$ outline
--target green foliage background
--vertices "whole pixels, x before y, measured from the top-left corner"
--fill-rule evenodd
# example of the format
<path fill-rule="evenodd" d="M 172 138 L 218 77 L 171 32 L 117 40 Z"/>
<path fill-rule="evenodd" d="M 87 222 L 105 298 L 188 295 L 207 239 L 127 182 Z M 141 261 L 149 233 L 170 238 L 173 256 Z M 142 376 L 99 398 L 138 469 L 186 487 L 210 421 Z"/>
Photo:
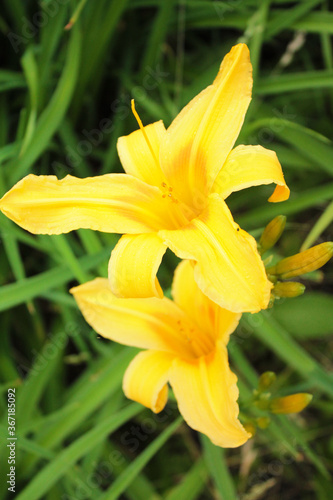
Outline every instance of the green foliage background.
<path fill-rule="evenodd" d="M 0 361 L 1 419 L 0 498 L 15 498 L 8 490 L 7 405 L 7 388 L 16 388 L 16 500 L 123 499 L 133 500 L 184 499 L 332 499 L 333 487 L 330 479 L 333 463 L 333 386 L 331 349 L 333 325 L 332 264 L 306 278 L 307 295 L 276 304 L 273 309 L 255 316 L 245 315 L 229 347 L 231 363 L 239 378 L 240 402 L 248 400 L 261 372 L 274 369 L 279 375 L 276 389 L 281 394 L 303 391 L 314 393 L 313 403 L 303 413 L 292 418 L 275 416 L 267 430 L 259 430 L 253 440 L 238 450 L 221 450 L 188 428 L 179 418 L 174 400 L 159 417 L 124 398 L 121 388 L 122 374 L 135 351 L 100 339 L 85 323 L 68 292 L 69 286 L 107 273 L 107 261 L 117 236 L 82 230 L 63 236 L 32 236 L 1 216 Z M 131 97 L 136 98 L 136 106 L 145 125 L 161 118 L 167 127 L 185 103 L 211 82 L 223 57 L 239 40 L 249 44 L 254 71 L 254 96 L 239 142 L 260 145 L 276 150 L 292 193 L 288 203 L 267 204 L 270 186 L 246 190 L 231 196 L 229 205 L 241 226 L 258 236 L 263 226 L 277 214 L 288 215 L 287 228 L 276 252 L 285 257 L 315 243 L 333 239 L 333 151 L 331 142 L 333 102 L 333 61 L 332 57 L 333 13 L 328 1 L 312 0 L 296 1 L 106 0 L 25 0 L 3 0 L 0 9 L 1 64 L 0 75 L 0 181 L 2 194 L 28 172 L 64 176 L 69 173 L 81 177 L 121 171 L 116 151 L 117 138 L 137 128 L 129 107 Z M 176 259 L 169 253 L 164 260 L 159 277 L 165 289 L 169 287 Z M 72 29 L 63 29 L 74 15 Z"/>

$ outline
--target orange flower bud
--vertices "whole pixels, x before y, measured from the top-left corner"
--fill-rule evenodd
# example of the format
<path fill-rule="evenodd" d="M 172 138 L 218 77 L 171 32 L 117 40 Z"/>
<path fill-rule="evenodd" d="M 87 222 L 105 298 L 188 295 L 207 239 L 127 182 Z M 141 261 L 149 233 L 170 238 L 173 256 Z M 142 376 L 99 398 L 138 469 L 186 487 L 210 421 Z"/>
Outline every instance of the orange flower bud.
<path fill-rule="evenodd" d="M 325 242 L 295 255 L 282 260 L 274 266 L 270 267 L 267 271 L 268 274 L 277 275 L 282 279 L 287 279 L 295 277 L 318 269 L 324 265 L 333 255 L 333 242 Z"/>
<path fill-rule="evenodd" d="M 303 410 L 311 401 L 313 396 L 307 393 L 298 393 L 296 394 L 271 400 L 269 404 L 269 409 L 272 413 L 281 414 L 297 413 Z"/>
<path fill-rule="evenodd" d="M 286 217 L 281 215 L 274 218 L 265 228 L 260 239 L 259 244 L 259 249 L 261 254 L 265 253 L 269 249 L 274 246 L 282 234 L 284 230 L 286 222 Z"/>
<path fill-rule="evenodd" d="M 280 298 L 281 297 L 286 297 L 290 298 L 299 296 L 303 294 L 305 290 L 306 286 L 302 284 L 297 282 L 278 282 L 274 287 L 273 292 L 275 296 L 276 297 Z"/>

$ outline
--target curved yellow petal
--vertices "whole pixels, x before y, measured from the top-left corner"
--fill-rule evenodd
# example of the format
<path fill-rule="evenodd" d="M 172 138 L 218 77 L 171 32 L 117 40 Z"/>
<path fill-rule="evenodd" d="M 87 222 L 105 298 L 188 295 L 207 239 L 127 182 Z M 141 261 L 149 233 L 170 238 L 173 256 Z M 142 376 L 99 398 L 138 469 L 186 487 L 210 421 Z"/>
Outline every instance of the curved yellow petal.
<path fill-rule="evenodd" d="M 246 442 L 252 436 L 247 433 L 238 419 L 239 408 L 237 402 L 238 397 L 237 378 L 229 368 L 227 350 L 222 343 L 217 346 L 215 351 L 208 355 L 192 361 L 177 359 L 173 363 L 169 373 L 169 380 L 178 403 L 179 410 L 188 424 L 194 429 L 208 436 L 214 444 L 223 447 L 237 447 Z"/>
<path fill-rule="evenodd" d="M 36 176 L 31 174 L 20 181 L 0 200 L 0 209 L 8 217 L 25 229 L 33 233 L 42 234 L 55 234 L 66 233 L 77 228 L 88 228 L 104 232 L 127 233 L 145 233 L 161 227 L 163 222 L 165 209 L 162 202 L 160 190 L 151 186 L 136 178 L 125 174 L 112 174 L 82 179 L 68 175 L 60 181 L 54 176 Z"/>
<path fill-rule="evenodd" d="M 212 85 L 208 87 L 193 99 L 179 114 L 168 129 L 160 151 L 161 166 L 169 182 L 181 200 L 199 211 L 203 208 L 203 201 L 234 144 L 244 120 L 244 117 L 251 99 L 252 79 L 252 68 L 247 46 L 243 44 L 237 44 L 223 60 L 218 74 Z"/>
<path fill-rule="evenodd" d="M 164 352 L 153 351 L 149 351 L 140 352 L 132 361 L 129 365 L 125 373 L 123 381 L 123 390 L 127 398 L 134 400 L 151 409 L 153 412 L 158 413 L 165 407 L 168 397 L 168 388 L 167 384 L 169 372 L 174 356 Z"/>
<path fill-rule="evenodd" d="M 218 193 L 225 200 L 232 192 L 237 191 L 253 186 L 273 183 L 277 184 L 276 188 L 269 201 L 273 202 L 286 201 L 289 197 L 290 191 L 285 182 L 281 166 L 275 152 L 259 146 L 240 145 L 233 150 L 229 155 L 224 165 L 220 171 L 213 186 L 213 191 Z"/>
<path fill-rule="evenodd" d="M 160 186 L 165 180 L 160 166 L 158 161 L 159 155 L 160 145 L 167 133 L 162 121 L 159 121 L 144 127 L 144 130 L 149 142 L 152 152 L 143 133 L 140 129 L 126 136 L 120 137 L 117 143 L 117 147 L 120 160 L 126 173 L 136 177 L 151 185 Z"/>
<path fill-rule="evenodd" d="M 163 293 L 156 276 L 160 264 L 167 247 L 159 237 L 154 233 L 146 233 L 141 235 L 125 235 L 121 237 L 111 254 L 108 273 L 111 289 L 114 294 L 119 297 L 142 298 L 155 296 L 162 297 Z"/>
<path fill-rule="evenodd" d="M 189 261 L 184 260 L 178 266 L 175 271 L 172 287 L 172 295 L 175 302 L 198 325 L 201 331 L 215 339 L 215 341 L 220 340 L 227 346 L 230 335 L 236 328 L 239 322 L 241 315 L 222 308 L 207 297 L 199 288 L 194 279 L 194 265 Z"/>
<path fill-rule="evenodd" d="M 272 286 L 266 275 L 264 266 L 257 249 L 255 239 L 244 231 L 234 222 L 231 214 L 225 202 L 216 194 L 211 194 L 209 198 L 209 205 L 200 217 L 193 220 L 184 228 L 172 231 L 164 230 L 157 233 L 178 257 L 195 261 L 194 278 L 202 292 L 219 305 L 233 312 L 256 312 L 267 307 Z"/>
<path fill-rule="evenodd" d="M 111 291 L 108 279 L 98 278 L 69 290 L 73 295 L 84 317 L 96 332 L 104 337 L 119 343 L 144 349 L 150 349 L 168 352 L 189 359 L 194 357 L 194 353 L 188 340 L 187 333 L 192 327 L 183 311 L 173 302 L 167 298 L 125 299 L 116 297 Z"/>

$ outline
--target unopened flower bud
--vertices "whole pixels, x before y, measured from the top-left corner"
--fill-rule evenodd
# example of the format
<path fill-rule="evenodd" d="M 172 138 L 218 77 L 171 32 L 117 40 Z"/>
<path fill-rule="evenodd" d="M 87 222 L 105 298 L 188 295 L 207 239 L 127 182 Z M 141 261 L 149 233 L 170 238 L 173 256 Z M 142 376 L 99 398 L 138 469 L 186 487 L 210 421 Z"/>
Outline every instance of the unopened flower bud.
<path fill-rule="evenodd" d="M 277 298 L 284 297 L 291 298 L 299 296 L 303 294 L 305 290 L 306 286 L 302 284 L 297 282 L 278 282 L 274 287 L 273 292 L 275 297 L 279 297 Z"/>
<path fill-rule="evenodd" d="M 282 279 L 289 279 L 318 269 L 324 265 L 333 255 L 333 242 L 326 242 L 282 260 L 274 266 L 267 269 L 267 273 L 273 275 L 277 275 Z"/>
<path fill-rule="evenodd" d="M 256 419 L 257 426 L 261 429 L 266 429 L 269 425 L 271 421 L 272 420 L 268 417 L 260 417 Z"/>
<path fill-rule="evenodd" d="M 310 403 L 312 399 L 312 395 L 307 393 L 299 393 L 281 398 L 272 399 L 269 404 L 269 411 L 276 414 L 282 414 L 297 413 L 301 411 Z"/>
<path fill-rule="evenodd" d="M 282 234 L 284 230 L 286 222 L 286 217 L 281 215 L 274 218 L 265 228 L 260 239 L 259 244 L 259 249 L 261 254 L 265 253 L 268 250 L 273 247 L 278 240 Z"/>
<path fill-rule="evenodd" d="M 256 428 L 252 423 L 248 422 L 244 424 L 243 425 L 243 426 L 247 432 L 249 432 L 253 437 L 256 433 Z"/>
<path fill-rule="evenodd" d="M 276 379 L 276 375 L 274 372 L 270 371 L 266 371 L 260 376 L 258 386 L 258 391 L 261 392 L 265 391 L 267 389 L 274 383 Z"/>

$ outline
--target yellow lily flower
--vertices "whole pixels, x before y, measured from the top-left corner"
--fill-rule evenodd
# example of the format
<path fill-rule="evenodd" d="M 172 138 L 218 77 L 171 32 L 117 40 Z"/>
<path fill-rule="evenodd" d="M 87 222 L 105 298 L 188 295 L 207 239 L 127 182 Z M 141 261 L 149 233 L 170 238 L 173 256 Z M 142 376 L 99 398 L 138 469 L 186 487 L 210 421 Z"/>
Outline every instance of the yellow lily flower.
<path fill-rule="evenodd" d="M 195 283 L 193 267 L 189 261 L 182 261 L 176 269 L 172 288 L 173 302 L 167 298 L 118 298 L 111 291 L 108 279 L 98 278 L 70 290 L 87 322 L 102 336 L 117 342 L 147 350 L 143 351 L 136 355 L 126 370 L 123 381 L 123 389 L 127 397 L 140 403 L 157 413 L 163 410 L 168 398 L 168 380 L 172 387 L 181 413 L 188 424 L 194 429 L 206 434 L 214 444 L 224 447 L 236 447 L 248 440 L 251 435 L 243 427 L 238 418 L 239 409 L 237 402 L 238 395 L 237 378 L 230 369 L 228 362 L 227 345 L 230 335 L 237 327 L 241 314 L 231 312 L 220 307 L 205 296 Z"/>
<path fill-rule="evenodd" d="M 207 296 L 221 306 L 236 312 L 255 312 L 267 307 L 272 285 L 268 279 L 254 239 L 236 224 L 224 200 L 233 192 L 255 185 L 273 183 L 278 184 L 269 201 L 282 201 L 290 197 L 276 153 L 258 146 L 239 146 L 232 150 L 251 99 L 252 69 L 247 45 L 239 44 L 225 57 L 215 80 L 183 109 L 166 131 L 161 120 L 144 127 L 137 116 L 140 129 L 118 140 L 118 153 L 126 174 L 109 174 L 93 178 L 79 179 L 69 175 L 60 181 L 54 176 L 41 176 L 29 175 L 14 186 L 1 200 L 0 208 L 6 215 L 24 228 L 34 233 L 58 234 L 81 228 L 124 234 L 112 253 L 109 266 L 109 279 L 112 292 L 119 297 L 161 297 L 163 293 L 155 276 L 167 246 L 180 258 L 195 261 L 195 282 Z"/>

